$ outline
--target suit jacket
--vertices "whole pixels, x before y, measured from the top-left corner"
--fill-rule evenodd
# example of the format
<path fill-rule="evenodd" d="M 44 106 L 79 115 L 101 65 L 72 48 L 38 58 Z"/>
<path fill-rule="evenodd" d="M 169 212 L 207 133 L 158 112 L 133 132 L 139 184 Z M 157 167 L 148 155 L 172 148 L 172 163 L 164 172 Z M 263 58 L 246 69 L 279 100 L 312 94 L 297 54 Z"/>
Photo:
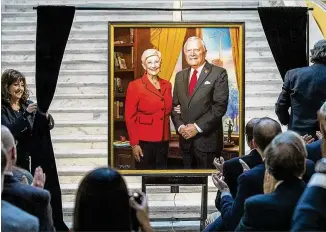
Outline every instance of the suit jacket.
<path fill-rule="evenodd" d="M 308 153 L 307 158 L 311 160 L 315 163 L 322 158 L 321 148 L 322 142 L 324 140 L 318 140 L 310 144 L 308 144 L 306 145 L 307 153 Z"/>
<path fill-rule="evenodd" d="M 229 95 L 228 82 L 228 76 L 225 69 L 211 64 L 206 61 L 191 97 L 188 96 L 189 77 L 191 68 L 187 68 L 177 73 L 176 75 L 173 94 L 173 106 L 181 105 L 181 115 L 174 111 L 172 111 L 172 120 L 177 131 L 177 129 L 182 125 L 192 123 L 196 123 L 197 125 L 203 132 L 197 134 L 193 139 L 186 140 L 180 135 L 180 145 L 181 149 L 189 149 L 192 144 L 199 150 L 203 152 L 221 152 L 223 149 L 223 135 L 222 118 L 226 112 L 227 108 Z"/>
<path fill-rule="evenodd" d="M 55 231 L 53 224 L 52 213 L 52 209 L 50 203 L 50 193 L 46 190 L 35 187 L 25 184 L 21 183 L 11 175 L 4 175 L 4 186 L 2 194 L 2 199 L 5 200 L 19 208 L 35 216 L 39 219 L 40 226 L 39 231 Z"/>
<path fill-rule="evenodd" d="M 221 201 L 220 206 L 221 215 L 225 229 L 232 231 L 236 228 L 243 214 L 245 200 L 252 196 L 259 194 L 263 194 L 263 187 L 265 168 L 265 164 L 259 164 L 250 170 L 240 175 L 238 179 L 238 187 L 236 197 L 234 198 L 230 195 L 226 195 L 221 197 Z"/>
<path fill-rule="evenodd" d="M 326 231 L 326 174 L 316 173 L 311 179 L 307 187 L 301 197 L 293 214 L 292 227 L 291 231 Z"/>
<path fill-rule="evenodd" d="M 238 177 L 243 173 L 243 169 L 242 166 L 239 161 L 240 158 L 252 169 L 254 167 L 262 163 L 262 159 L 260 155 L 256 149 L 254 149 L 247 155 L 245 155 L 241 157 L 237 157 L 226 161 L 223 166 L 223 175 L 225 179 L 224 180 L 227 184 L 230 190 L 230 192 L 233 198 L 237 197 L 236 196 L 238 184 L 237 183 Z M 215 203 L 216 208 L 220 211 L 220 199 L 221 193 L 222 192 L 218 191 L 216 196 Z"/>
<path fill-rule="evenodd" d="M 125 118 L 131 146 L 138 144 L 140 140 L 153 142 L 166 141 L 170 139 L 170 115 L 172 108 L 172 86 L 170 82 L 159 78 L 159 80 L 161 91 L 158 91 L 151 83 L 148 79 L 145 73 L 141 78 L 130 82 L 127 90 L 125 110 Z"/>
<path fill-rule="evenodd" d="M 231 194 L 234 198 L 236 196 L 237 188 L 237 180 L 239 176 L 243 173 L 243 169 L 242 166 L 239 161 L 240 157 L 251 169 L 261 163 L 262 163 L 262 159 L 261 156 L 256 149 L 253 149 L 249 154 L 244 156 L 233 158 L 229 160 L 226 161 L 223 166 L 223 174 L 225 182 L 228 184 Z"/>
<path fill-rule="evenodd" d="M 10 130 L 14 137 L 18 141 L 17 148 L 17 166 L 22 167 L 22 168 L 30 171 L 28 161 L 25 160 L 31 155 L 32 133 L 35 115 L 35 112 L 31 114 L 26 111 L 28 105 L 34 103 L 29 100 L 22 104 L 21 109 L 22 114 L 17 114 L 8 103 L 2 100 L 1 113 L 1 124 L 6 126 Z M 53 117 L 49 114 L 48 122 L 49 124 L 49 130 L 53 129 L 54 123 Z"/>
<path fill-rule="evenodd" d="M 30 185 L 34 182 L 33 181 L 34 178 L 30 172 L 24 169 L 17 167 L 13 167 L 13 174 L 14 178 L 15 178 L 21 182 L 23 180 L 23 176 L 25 176 L 27 180 L 29 185 Z"/>
<path fill-rule="evenodd" d="M 23 231 L 30 232 L 38 232 L 39 230 L 39 222 L 37 218 L 24 211 L 9 203 L 3 200 L 1 202 L 1 231 L 4 232 L 19 232 Z"/>
<path fill-rule="evenodd" d="M 227 230 L 234 230 L 237 226 L 240 220 L 243 215 L 244 209 L 244 204 L 247 199 L 252 196 L 259 194 L 263 194 L 263 186 L 265 171 L 265 166 L 263 163 L 256 166 L 250 170 L 240 175 L 238 179 L 238 187 L 236 196 L 233 200 L 232 194 L 224 196 L 221 197 L 220 210 L 224 225 Z M 306 160 L 306 172 L 303 177 L 303 181 L 307 183 L 310 179 L 314 172 L 314 164 L 311 160 Z"/>
<path fill-rule="evenodd" d="M 284 181 L 276 188 L 274 192 L 267 194 L 262 194 L 251 197 L 246 200 L 244 208 L 244 214 L 236 230 L 237 231 L 289 231 L 291 227 L 291 222 L 293 213 L 296 205 L 299 199 L 305 188 L 305 182 L 297 178 L 293 178 L 292 180 Z"/>
<path fill-rule="evenodd" d="M 326 65 L 322 64 L 313 64 L 312 66 L 290 70 L 286 73 L 282 90 L 277 101 L 275 111 L 280 121 L 283 125 L 288 125 L 288 129 L 298 132 L 300 135 L 309 134 L 316 137 L 316 131 L 320 129 L 317 120 L 317 112 L 325 101 L 326 97 Z M 289 116 L 288 110 L 291 106 L 291 113 Z"/>

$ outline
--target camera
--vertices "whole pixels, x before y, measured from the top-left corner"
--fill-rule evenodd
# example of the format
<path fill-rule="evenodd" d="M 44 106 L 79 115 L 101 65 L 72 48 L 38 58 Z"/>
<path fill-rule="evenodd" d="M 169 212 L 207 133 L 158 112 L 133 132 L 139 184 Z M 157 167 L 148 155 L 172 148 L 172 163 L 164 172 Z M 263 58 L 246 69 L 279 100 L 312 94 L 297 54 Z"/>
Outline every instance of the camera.
<path fill-rule="evenodd" d="M 136 210 L 131 207 L 131 227 L 132 231 L 134 231 L 138 232 L 140 228 L 140 224 L 136 216 Z M 138 204 L 141 204 L 142 200 L 143 200 L 141 195 L 137 192 L 133 192 L 130 196 L 131 197 L 133 197 Z"/>

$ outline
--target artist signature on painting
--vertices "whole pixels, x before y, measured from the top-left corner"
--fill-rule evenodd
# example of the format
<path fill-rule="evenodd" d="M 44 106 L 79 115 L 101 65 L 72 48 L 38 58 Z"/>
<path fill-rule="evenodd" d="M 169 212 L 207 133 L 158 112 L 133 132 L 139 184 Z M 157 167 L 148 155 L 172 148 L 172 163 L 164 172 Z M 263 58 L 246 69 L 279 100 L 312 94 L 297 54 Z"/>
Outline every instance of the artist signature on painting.
<path fill-rule="evenodd" d="M 130 169 L 130 165 L 119 165 L 119 169 Z"/>

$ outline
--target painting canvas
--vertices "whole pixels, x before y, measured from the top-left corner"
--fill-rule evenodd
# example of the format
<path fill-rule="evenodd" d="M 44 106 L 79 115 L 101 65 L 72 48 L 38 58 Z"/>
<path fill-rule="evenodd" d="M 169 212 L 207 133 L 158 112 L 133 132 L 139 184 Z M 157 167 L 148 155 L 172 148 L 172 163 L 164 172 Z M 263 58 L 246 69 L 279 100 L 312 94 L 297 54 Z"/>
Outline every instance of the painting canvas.
<path fill-rule="evenodd" d="M 193 37 L 200 38 L 204 43 L 206 49 L 205 61 L 214 66 L 220 67 L 226 70 L 228 79 L 228 101 L 225 114 L 222 119 L 222 127 L 224 138 L 224 148 L 221 155 L 227 159 L 243 153 L 244 141 L 242 137 L 244 124 L 244 40 L 244 23 L 216 23 L 204 24 L 188 23 L 184 24 L 168 23 L 136 23 L 116 23 L 109 23 L 109 40 L 108 44 L 109 66 L 109 103 L 109 164 L 127 174 L 140 173 L 162 173 L 162 168 L 139 168 L 133 152 L 130 130 L 127 125 L 130 120 L 125 107 L 137 97 L 138 92 L 130 92 L 130 83 L 142 78 L 146 70 L 142 61 L 143 52 L 149 49 L 157 49 L 161 54 L 159 77 L 170 83 L 171 87 L 171 95 L 173 95 L 177 73 L 189 67 L 185 51 L 185 44 L 188 38 Z M 181 135 L 177 131 L 171 118 L 170 125 L 166 165 L 163 173 L 176 172 L 210 172 L 209 167 L 204 169 L 185 169 L 183 153 L 181 150 L 179 140 Z M 124 61 L 123 68 L 119 61 L 122 57 Z M 135 96 L 130 97 L 131 93 Z"/>

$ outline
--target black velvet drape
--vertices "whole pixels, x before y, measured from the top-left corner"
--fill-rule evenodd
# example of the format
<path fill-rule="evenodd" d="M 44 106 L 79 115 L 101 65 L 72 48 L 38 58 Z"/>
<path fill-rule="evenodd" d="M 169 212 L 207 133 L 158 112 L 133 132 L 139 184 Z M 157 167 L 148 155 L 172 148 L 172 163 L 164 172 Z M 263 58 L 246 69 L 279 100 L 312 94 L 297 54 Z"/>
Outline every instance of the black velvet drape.
<path fill-rule="evenodd" d="M 75 7 L 57 6 L 38 6 L 37 11 L 37 23 L 36 46 L 36 95 L 38 107 L 38 111 L 36 114 L 33 129 L 33 140 L 32 163 L 32 173 L 36 167 L 41 166 L 46 175 L 45 189 L 49 190 L 51 194 L 51 202 L 54 225 L 57 231 L 69 231 L 63 220 L 61 192 L 52 144 L 51 137 L 47 121 L 44 113 L 48 111 L 51 102 L 53 98 L 56 87 L 59 72 L 64 52 L 71 28 L 75 12 Z"/>
<path fill-rule="evenodd" d="M 258 10 L 261 22 L 270 47 L 283 81 L 287 71 L 294 68 L 303 67 L 308 65 L 309 54 L 307 54 L 307 21 L 308 23 L 307 13 L 308 9 L 305 7 L 259 7 Z"/>

